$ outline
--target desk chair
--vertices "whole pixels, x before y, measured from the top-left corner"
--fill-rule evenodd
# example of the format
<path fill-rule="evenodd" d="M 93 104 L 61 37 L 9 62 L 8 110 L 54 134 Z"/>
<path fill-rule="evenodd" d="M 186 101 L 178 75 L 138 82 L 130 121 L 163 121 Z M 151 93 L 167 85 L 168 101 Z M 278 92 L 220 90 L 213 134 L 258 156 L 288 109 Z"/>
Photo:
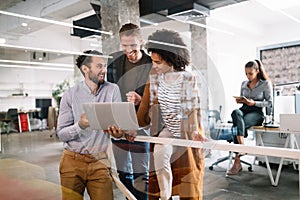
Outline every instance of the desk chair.
<path fill-rule="evenodd" d="M 215 140 L 225 140 L 230 143 L 235 141 L 236 140 L 235 136 L 237 132 L 237 128 L 232 126 L 232 124 L 228 123 L 221 123 L 220 112 L 217 110 L 209 110 L 208 113 L 210 133 L 211 138 Z M 231 162 L 234 157 L 233 158 L 233 153 L 234 152 L 230 151 L 228 156 L 221 158 L 220 158 L 215 162 L 208 167 L 212 171 L 214 166 L 218 164 L 227 160 L 229 160 L 228 169 L 230 168 Z M 252 164 L 249 163 L 245 161 L 241 160 L 241 163 L 248 165 L 248 171 L 252 172 Z M 219 124 L 218 126 L 216 125 Z"/>
<path fill-rule="evenodd" d="M 5 131 L 6 133 L 10 133 L 10 131 L 17 132 L 19 131 L 15 129 L 17 128 L 16 124 L 18 124 L 18 109 L 16 108 L 9 108 L 4 119 L 0 119 L 1 122 L 3 122 Z"/>

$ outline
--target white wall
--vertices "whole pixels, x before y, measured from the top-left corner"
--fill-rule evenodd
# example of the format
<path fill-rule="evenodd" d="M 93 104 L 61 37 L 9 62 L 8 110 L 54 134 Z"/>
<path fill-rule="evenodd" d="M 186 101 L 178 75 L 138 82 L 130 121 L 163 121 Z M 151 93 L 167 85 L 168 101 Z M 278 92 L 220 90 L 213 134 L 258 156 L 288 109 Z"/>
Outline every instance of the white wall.
<path fill-rule="evenodd" d="M 300 40 L 300 24 L 279 13 L 266 8 L 254 1 L 250 1 L 214 10 L 211 15 L 207 20 L 207 25 L 213 27 L 217 28 L 227 33 L 209 29 L 208 32 L 208 52 L 210 60 L 208 70 L 210 97 L 210 109 L 219 109 L 219 105 L 222 105 L 222 116 L 224 121 L 231 120 L 230 115 L 233 109 L 240 107 L 231 96 L 235 95 L 239 95 L 241 82 L 246 79 L 244 72 L 244 66 L 249 60 L 259 59 L 257 52 L 257 48 L 263 46 Z"/>
<path fill-rule="evenodd" d="M 29 109 L 35 106 L 33 101 L 27 100 L 37 97 L 52 98 L 52 91 L 56 85 L 62 82 L 66 79 L 73 83 L 73 71 L 65 71 L 37 69 L 28 69 L 5 67 L 0 67 L 0 111 L 5 111 L 13 105 L 18 108 Z M 79 52 L 91 48 L 88 41 L 81 40 L 75 37 L 70 37 L 70 28 L 66 28 L 61 26 L 54 26 L 54 25 L 21 37 L 15 40 L 9 41 L 10 45 L 24 46 L 38 48 L 43 48 L 55 50 L 59 50 Z M 62 55 L 45 62 L 54 63 L 74 64 L 74 55 Z M 18 55 L 8 54 L 8 57 L 0 59 L 4 59 L 30 61 L 30 57 L 26 54 L 22 55 Z M 12 94 L 19 94 L 21 93 L 28 94 L 27 98 L 24 97 L 22 102 L 22 97 L 13 97 Z M 42 66 L 36 65 L 36 67 L 44 67 Z M 57 104 L 53 100 L 53 105 Z"/>

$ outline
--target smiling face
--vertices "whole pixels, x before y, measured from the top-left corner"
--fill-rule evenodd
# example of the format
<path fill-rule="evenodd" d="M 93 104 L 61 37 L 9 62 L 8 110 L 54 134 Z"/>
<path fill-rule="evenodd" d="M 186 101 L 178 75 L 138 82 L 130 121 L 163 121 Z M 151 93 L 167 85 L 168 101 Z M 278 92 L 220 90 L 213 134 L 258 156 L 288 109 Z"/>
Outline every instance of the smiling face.
<path fill-rule="evenodd" d="M 136 61 L 140 52 L 142 43 L 142 40 L 137 37 L 138 36 L 132 35 L 123 35 L 120 37 L 121 47 L 123 52 L 129 60 L 129 61 L 134 62 Z"/>
<path fill-rule="evenodd" d="M 106 72 L 107 63 L 106 65 L 106 60 L 103 58 L 94 56 L 93 58 L 92 56 L 92 60 L 87 67 L 86 79 L 87 79 L 98 85 L 100 83 L 101 85 L 104 81 Z"/>
<path fill-rule="evenodd" d="M 254 68 L 255 67 L 246 67 L 245 69 L 245 73 L 249 81 L 251 82 L 259 78 L 258 77 L 259 70 Z"/>
<path fill-rule="evenodd" d="M 156 71 L 156 73 L 160 75 L 165 73 L 173 71 L 173 67 L 164 60 L 163 60 L 159 54 L 155 53 L 151 53 L 152 65 L 152 66 Z"/>

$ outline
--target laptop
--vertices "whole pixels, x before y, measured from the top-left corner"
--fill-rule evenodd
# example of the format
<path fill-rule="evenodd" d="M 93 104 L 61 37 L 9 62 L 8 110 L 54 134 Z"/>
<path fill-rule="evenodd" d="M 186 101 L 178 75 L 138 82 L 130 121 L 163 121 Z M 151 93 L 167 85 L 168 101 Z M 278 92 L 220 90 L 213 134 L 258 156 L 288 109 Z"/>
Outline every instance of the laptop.
<path fill-rule="evenodd" d="M 106 130 L 110 126 L 115 126 L 118 128 L 122 128 L 122 130 L 138 130 L 139 126 L 138 125 L 135 109 L 134 104 L 130 102 L 105 102 L 101 103 L 99 102 L 95 103 L 87 103 L 83 104 L 83 108 L 85 112 L 90 125 L 90 128 L 94 130 Z"/>
<path fill-rule="evenodd" d="M 300 114 L 280 114 L 280 131 L 285 132 L 285 131 L 290 132 L 300 133 Z"/>

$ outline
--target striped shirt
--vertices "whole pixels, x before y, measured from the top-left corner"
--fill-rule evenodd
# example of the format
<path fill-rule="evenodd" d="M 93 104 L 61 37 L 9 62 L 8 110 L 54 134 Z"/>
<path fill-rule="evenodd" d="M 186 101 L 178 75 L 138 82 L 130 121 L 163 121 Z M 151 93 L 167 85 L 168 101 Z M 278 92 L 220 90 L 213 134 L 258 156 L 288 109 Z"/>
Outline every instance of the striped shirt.
<path fill-rule="evenodd" d="M 162 75 L 160 81 L 159 79 L 158 94 L 158 100 L 160 105 L 163 121 L 164 119 L 165 124 L 168 129 L 173 135 L 175 137 L 180 137 L 181 135 L 181 99 L 182 87 L 183 77 L 181 73 L 178 73 L 179 77 L 175 80 L 171 82 L 166 82 L 164 76 L 165 75 Z"/>
<path fill-rule="evenodd" d="M 96 95 L 93 94 L 84 80 L 77 85 L 71 88 L 67 91 L 64 94 L 61 101 L 58 120 L 57 134 L 60 139 L 63 143 L 64 148 L 71 151 L 83 154 L 93 154 L 106 151 L 109 143 L 110 139 L 109 135 L 99 130 L 91 130 L 89 127 L 85 129 L 81 129 L 78 124 L 81 114 L 84 113 L 83 107 L 83 103 L 94 102 L 121 102 L 121 96 L 120 91 L 117 85 L 109 82 L 104 82 L 99 88 Z M 103 113 L 104 118 L 106 113 Z"/>

